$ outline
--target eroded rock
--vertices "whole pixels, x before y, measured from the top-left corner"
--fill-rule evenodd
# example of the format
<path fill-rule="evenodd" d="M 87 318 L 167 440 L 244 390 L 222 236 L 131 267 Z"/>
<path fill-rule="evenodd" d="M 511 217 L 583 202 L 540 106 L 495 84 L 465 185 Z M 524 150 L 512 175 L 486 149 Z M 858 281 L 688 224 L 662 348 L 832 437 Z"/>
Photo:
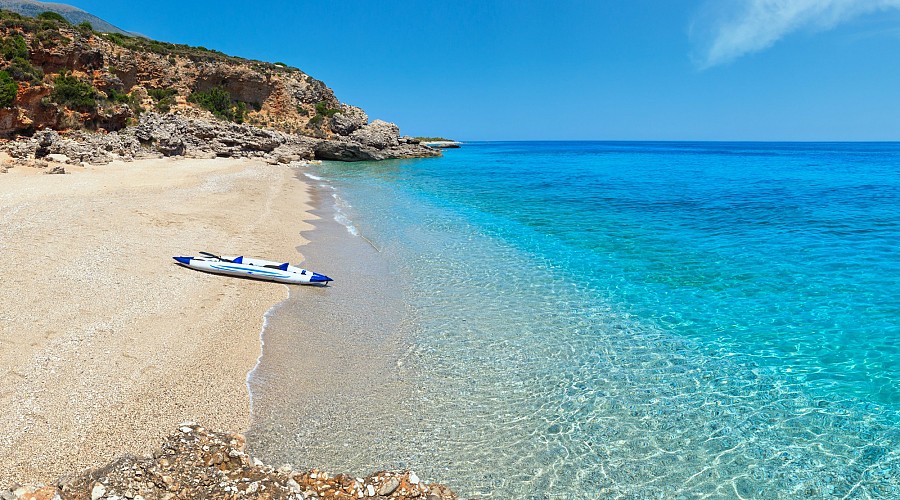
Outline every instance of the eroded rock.
<path fill-rule="evenodd" d="M 58 485 L 39 487 L 25 487 L 0 491 L 0 498 L 56 498 L 95 499 L 116 497 L 135 498 L 247 498 L 270 499 L 322 498 L 349 500 L 376 496 L 382 499 L 407 500 L 417 499 L 452 500 L 458 497 L 444 485 L 422 483 L 414 473 L 406 471 L 381 471 L 360 479 L 346 474 L 331 475 L 316 469 L 299 471 L 283 466 L 276 470 L 251 457 L 244 451 L 245 441 L 242 435 L 213 432 L 192 423 L 181 425 L 153 455 L 142 457 L 122 457 L 103 467 L 83 473 Z"/>

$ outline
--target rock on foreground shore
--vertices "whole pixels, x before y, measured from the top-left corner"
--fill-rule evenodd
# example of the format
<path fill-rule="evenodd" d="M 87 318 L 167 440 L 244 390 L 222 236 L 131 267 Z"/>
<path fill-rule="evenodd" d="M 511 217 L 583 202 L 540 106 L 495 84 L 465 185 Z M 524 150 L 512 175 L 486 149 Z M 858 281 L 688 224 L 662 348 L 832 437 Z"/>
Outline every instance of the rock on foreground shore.
<path fill-rule="evenodd" d="M 436 484 L 425 484 L 412 472 L 377 472 L 363 479 L 341 473 L 334 476 L 315 469 L 295 472 L 289 465 L 277 469 L 267 466 L 245 453 L 245 440 L 241 435 L 214 432 L 192 423 L 185 423 L 166 439 L 162 447 L 151 456 L 143 457 L 125 456 L 101 468 L 87 472 L 58 484 L 39 487 L 14 486 L 7 490 L 0 490 L 0 499 L 72 500 L 125 499 L 203 499 L 248 498 L 271 499 L 383 499 L 452 500 L 458 498 L 448 487 Z"/>

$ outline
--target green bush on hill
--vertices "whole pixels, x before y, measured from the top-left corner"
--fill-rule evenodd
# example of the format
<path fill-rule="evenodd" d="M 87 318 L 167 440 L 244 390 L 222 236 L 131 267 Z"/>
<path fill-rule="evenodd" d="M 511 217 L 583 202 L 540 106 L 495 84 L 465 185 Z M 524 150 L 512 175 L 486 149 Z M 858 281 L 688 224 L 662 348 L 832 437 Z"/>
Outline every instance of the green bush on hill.
<path fill-rule="evenodd" d="M 54 48 L 61 44 L 68 44 L 71 40 L 71 39 L 62 34 L 54 27 L 47 29 L 42 29 L 36 32 L 32 44 L 39 44 L 46 48 Z"/>
<path fill-rule="evenodd" d="M 55 12 L 46 11 L 37 15 L 36 19 L 49 21 L 53 21 L 62 23 L 67 24 L 72 24 L 60 14 Z"/>
<path fill-rule="evenodd" d="M 175 97 L 177 94 L 177 90 L 169 88 L 170 89 L 149 89 L 148 94 L 156 100 L 156 109 L 163 113 L 168 113 L 175 102 Z"/>
<path fill-rule="evenodd" d="M 33 66 L 29 60 L 29 50 L 24 38 L 20 34 L 16 34 L 0 40 L 0 53 L 7 62 L 3 69 L 15 80 L 20 81 L 29 81 L 36 82 L 42 80 L 44 75 L 41 69 Z"/>
<path fill-rule="evenodd" d="M 319 101 L 315 106 L 316 114 L 310 119 L 308 123 L 309 125 L 318 126 L 323 122 L 325 117 L 330 117 L 337 113 L 339 113 L 341 110 L 337 108 L 329 108 L 327 102 L 323 101 Z"/>
<path fill-rule="evenodd" d="M 83 110 L 92 111 L 96 109 L 97 105 L 97 91 L 89 84 L 82 81 L 68 73 L 65 73 L 58 76 L 54 81 L 54 88 L 50 96 L 52 101 L 74 110 Z"/>
<path fill-rule="evenodd" d="M 315 105 L 316 114 L 319 115 L 330 117 L 337 113 L 339 113 L 341 110 L 337 108 L 328 108 L 326 101 L 320 101 Z"/>
<path fill-rule="evenodd" d="M 6 108 L 11 106 L 14 102 L 17 94 L 18 86 L 17 82 L 5 71 L 0 71 L 0 107 Z"/>
<path fill-rule="evenodd" d="M 238 123 L 243 123 L 247 112 L 246 103 L 234 100 L 228 91 L 223 86 L 218 86 L 204 92 L 202 91 L 194 92 L 189 96 L 188 101 L 196 104 L 210 111 L 217 117 Z"/>
<path fill-rule="evenodd" d="M 137 98 L 132 94 L 123 92 L 123 91 L 115 88 L 111 88 L 106 91 L 107 97 L 106 102 L 127 105 L 133 112 L 136 117 L 145 111 L 141 106 Z"/>
<path fill-rule="evenodd" d="M 33 30 L 37 28 L 39 24 L 35 19 L 23 16 L 15 12 L 4 10 L 0 10 L 0 22 L 2 22 L 3 26 L 9 28 L 20 28 L 26 30 Z"/>
<path fill-rule="evenodd" d="M 131 95 L 114 88 L 110 88 L 106 93 L 110 101 L 116 103 L 125 104 L 129 103 L 132 99 Z"/>
<path fill-rule="evenodd" d="M 141 37 L 133 37 L 124 35 L 117 33 L 105 33 L 104 35 L 111 42 L 125 48 L 141 52 L 151 52 L 166 56 L 181 56 L 188 57 L 195 61 L 227 60 L 242 61 L 242 59 L 229 56 L 219 51 L 208 49 L 204 47 L 192 47 L 187 45 L 162 42 Z"/>
<path fill-rule="evenodd" d="M 17 58 L 27 59 L 29 55 L 28 47 L 24 38 L 19 33 L 1 40 L 0 45 L 0 52 L 7 61 L 11 61 Z"/>
<path fill-rule="evenodd" d="M 86 34 L 90 34 L 94 32 L 94 29 L 92 25 L 89 21 L 83 21 L 77 25 L 77 28 L 81 33 Z"/>
<path fill-rule="evenodd" d="M 44 78 L 44 73 L 42 69 L 34 66 L 28 61 L 22 58 L 17 57 L 10 62 L 4 69 L 17 81 L 28 81 L 34 83 L 40 82 Z"/>

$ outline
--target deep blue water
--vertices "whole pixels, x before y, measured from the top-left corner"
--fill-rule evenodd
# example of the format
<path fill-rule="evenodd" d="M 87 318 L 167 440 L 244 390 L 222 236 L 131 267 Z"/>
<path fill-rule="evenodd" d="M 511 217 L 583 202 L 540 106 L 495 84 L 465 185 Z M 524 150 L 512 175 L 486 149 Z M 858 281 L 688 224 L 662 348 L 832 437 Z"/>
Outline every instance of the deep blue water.
<path fill-rule="evenodd" d="M 350 164 L 327 163 L 311 171 L 335 189 L 339 218 L 368 239 L 392 262 L 418 326 L 410 336 L 411 352 L 401 370 L 427 407 L 416 431 L 442 443 L 428 458 L 404 460 L 431 478 L 461 485 L 462 493 L 499 498 L 595 498 L 609 496 L 664 497 L 707 494 L 731 497 L 900 497 L 900 155 L 900 143 L 507 142 L 467 144 L 436 159 Z"/>

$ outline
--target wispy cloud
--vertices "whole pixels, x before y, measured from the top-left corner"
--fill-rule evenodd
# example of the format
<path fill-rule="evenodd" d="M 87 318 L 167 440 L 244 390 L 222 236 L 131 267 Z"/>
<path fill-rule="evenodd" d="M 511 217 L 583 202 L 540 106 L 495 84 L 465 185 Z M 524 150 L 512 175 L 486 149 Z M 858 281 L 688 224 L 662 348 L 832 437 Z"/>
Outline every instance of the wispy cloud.
<path fill-rule="evenodd" d="M 900 9 L 900 0 L 709 0 L 691 26 L 691 34 L 699 43 L 700 50 L 696 56 L 696 62 L 703 69 L 732 61 L 742 56 L 769 48 L 784 36 L 801 29 L 817 31 L 827 30 L 861 15 L 889 9 Z"/>

